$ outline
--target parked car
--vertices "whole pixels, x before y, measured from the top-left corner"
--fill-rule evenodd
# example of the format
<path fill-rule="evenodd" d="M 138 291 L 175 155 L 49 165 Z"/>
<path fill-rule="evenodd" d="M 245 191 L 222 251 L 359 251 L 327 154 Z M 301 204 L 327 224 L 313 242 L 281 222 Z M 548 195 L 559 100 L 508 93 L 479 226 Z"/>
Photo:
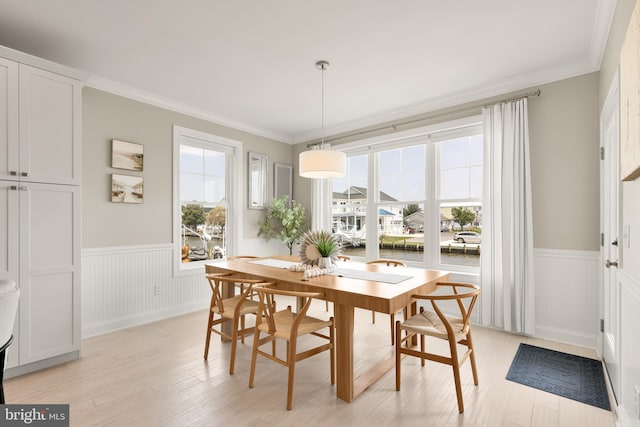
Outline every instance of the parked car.
<path fill-rule="evenodd" d="M 481 243 L 481 234 L 477 233 L 478 232 L 466 231 L 462 231 L 464 232 L 460 232 L 456 233 L 453 237 L 453 241 L 454 240 L 461 243 Z"/>

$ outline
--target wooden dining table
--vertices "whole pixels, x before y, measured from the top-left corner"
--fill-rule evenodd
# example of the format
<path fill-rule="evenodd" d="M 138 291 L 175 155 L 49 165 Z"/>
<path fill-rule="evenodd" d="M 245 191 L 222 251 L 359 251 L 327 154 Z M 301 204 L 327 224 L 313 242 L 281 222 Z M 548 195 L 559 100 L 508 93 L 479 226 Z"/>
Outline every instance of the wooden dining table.
<path fill-rule="evenodd" d="M 276 283 L 283 289 L 323 293 L 326 300 L 333 302 L 336 333 L 336 396 L 349 403 L 394 366 L 395 360 L 392 354 L 384 358 L 366 372 L 354 379 L 354 317 L 355 307 L 390 314 L 408 307 L 415 314 L 416 306 L 410 295 L 417 294 L 428 294 L 435 290 L 437 282 L 448 282 L 450 278 L 449 272 L 408 267 L 399 268 L 356 262 L 340 263 L 340 271 L 345 271 L 344 275 L 323 275 L 303 280 L 303 273 L 291 271 L 278 265 L 290 262 L 299 262 L 299 258 L 294 256 L 279 256 L 257 259 L 240 259 L 211 262 L 205 265 L 205 273 L 232 273 L 240 278 L 257 279 Z M 233 285 L 226 290 L 230 295 L 234 292 Z"/>

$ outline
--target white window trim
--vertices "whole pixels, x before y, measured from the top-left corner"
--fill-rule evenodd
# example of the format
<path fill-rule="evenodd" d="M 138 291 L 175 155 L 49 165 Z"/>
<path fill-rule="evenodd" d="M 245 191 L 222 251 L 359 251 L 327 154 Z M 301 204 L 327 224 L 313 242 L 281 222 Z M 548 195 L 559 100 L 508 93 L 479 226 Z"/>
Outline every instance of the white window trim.
<path fill-rule="evenodd" d="M 438 166 L 435 161 L 435 142 L 452 139 L 470 134 L 469 132 L 483 134 L 482 114 L 407 130 L 390 134 L 354 141 L 336 146 L 332 149 L 344 152 L 348 155 L 368 154 L 368 182 L 373 184 L 373 197 L 368 197 L 367 212 L 377 212 L 379 188 L 376 173 L 377 152 L 414 145 L 420 141 L 428 141 L 426 152 L 428 163 L 424 164 L 429 171 Z M 439 237 L 435 230 L 439 230 L 439 217 L 440 201 L 437 188 L 438 182 L 429 183 L 426 175 L 426 200 L 424 205 L 425 217 L 433 217 L 432 227 L 425 227 L 425 245 L 433 246 Z M 437 255 L 434 251 L 429 251 L 422 263 L 408 263 L 416 266 L 449 270 L 455 272 L 475 275 L 479 274 L 479 267 L 470 267 L 455 265 L 441 264 Z M 322 196 L 318 197 L 319 193 L 318 187 L 312 186 L 312 204 L 331 194 L 331 186 L 327 185 Z M 366 259 L 379 259 L 379 250 L 378 245 L 366 245 Z M 376 221 L 366 221 L 366 232 L 368 236 L 377 235 Z M 414 203 L 410 201 L 401 203 Z"/>
<path fill-rule="evenodd" d="M 180 145 L 184 143 L 208 149 L 212 148 L 211 144 L 224 147 L 231 155 L 231 159 L 227 173 L 226 186 L 226 197 L 228 205 L 233 213 L 233 221 L 227 230 L 228 234 L 227 239 L 227 253 L 234 253 L 239 244 L 241 226 L 243 218 L 242 200 L 243 176 L 243 144 L 239 141 L 187 128 L 173 125 L 173 228 L 172 232 L 173 246 L 173 277 L 202 273 L 205 264 L 212 262 L 212 260 L 187 263 L 180 263 L 181 243 L 179 238 L 181 227 L 179 188 Z"/>

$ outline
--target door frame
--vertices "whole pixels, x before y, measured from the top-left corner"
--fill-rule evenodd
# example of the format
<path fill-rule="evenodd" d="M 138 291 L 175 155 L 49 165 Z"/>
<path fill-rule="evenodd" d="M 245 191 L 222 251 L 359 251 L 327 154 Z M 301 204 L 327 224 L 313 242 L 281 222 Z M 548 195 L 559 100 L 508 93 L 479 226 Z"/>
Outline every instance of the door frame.
<path fill-rule="evenodd" d="M 619 73 L 616 73 L 609 88 L 606 99 L 600 114 L 600 146 L 602 154 L 600 165 L 600 210 L 601 252 L 601 284 L 600 291 L 601 311 L 600 315 L 601 322 L 600 333 L 598 337 L 598 350 L 605 366 L 613 393 L 616 399 L 620 396 L 621 386 L 620 323 L 620 293 L 618 277 L 618 270 L 616 266 L 605 267 L 606 261 L 619 262 L 619 248 L 622 243 L 620 231 L 621 195 L 619 146 L 620 134 Z M 614 245 L 615 240 L 618 244 Z"/>

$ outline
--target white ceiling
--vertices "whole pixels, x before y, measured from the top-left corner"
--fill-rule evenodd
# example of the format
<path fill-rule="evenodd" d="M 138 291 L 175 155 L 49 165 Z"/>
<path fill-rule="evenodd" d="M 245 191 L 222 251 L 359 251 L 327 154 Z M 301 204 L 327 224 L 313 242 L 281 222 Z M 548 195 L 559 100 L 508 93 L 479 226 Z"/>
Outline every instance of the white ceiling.
<path fill-rule="evenodd" d="M 318 0 L 54 0 L 0 0 L 0 44 L 89 73 L 88 85 L 145 100 L 288 143 L 304 141 L 321 136 L 321 73 L 314 64 L 325 58 L 332 64 L 324 73 L 325 91 L 324 126 L 326 135 L 381 122 L 598 70 L 616 0 Z"/>

